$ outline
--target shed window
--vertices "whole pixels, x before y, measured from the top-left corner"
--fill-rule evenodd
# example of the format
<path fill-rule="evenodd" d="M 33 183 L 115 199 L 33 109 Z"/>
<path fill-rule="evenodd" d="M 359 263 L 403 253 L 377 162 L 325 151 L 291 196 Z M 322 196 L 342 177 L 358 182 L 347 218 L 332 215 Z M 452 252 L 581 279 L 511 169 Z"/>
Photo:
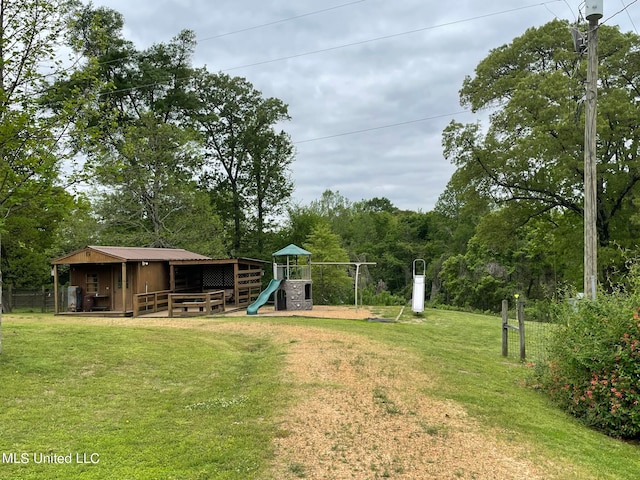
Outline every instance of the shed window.
<path fill-rule="evenodd" d="M 89 293 L 97 293 L 98 291 L 98 274 L 96 273 L 89 273 L 91 274 L 87 274 L 86 285 L 86 292 Z"/>
<path fill-rule="evenodd" d="M 117 287 L 118 289 L 122 289 L 122 273 L 120 272 L 117 277 Z M 129 277 L 127 274 L 126 283 L 126 287 L 128 290 L 129 286 Z"/>

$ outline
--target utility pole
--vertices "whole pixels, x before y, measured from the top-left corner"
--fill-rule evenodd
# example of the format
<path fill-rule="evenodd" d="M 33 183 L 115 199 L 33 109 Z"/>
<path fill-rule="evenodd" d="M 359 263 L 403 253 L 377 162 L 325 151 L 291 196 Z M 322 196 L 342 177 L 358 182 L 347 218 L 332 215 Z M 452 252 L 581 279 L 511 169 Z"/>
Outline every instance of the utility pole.
<path fill-rule="evenodd" d="M 589 22 L 589 29 L 587 39 L 587 65 L 584 156 L 584 292 L 585 298 L 595 300 L 597 287 L 597 245 L 598 241 L 597 228 L 597 195 L 596 140 L 597 94 L 598 66 L 598 21 L 603 15 L 603 0 L 586 0 L 586 17 Z"/>

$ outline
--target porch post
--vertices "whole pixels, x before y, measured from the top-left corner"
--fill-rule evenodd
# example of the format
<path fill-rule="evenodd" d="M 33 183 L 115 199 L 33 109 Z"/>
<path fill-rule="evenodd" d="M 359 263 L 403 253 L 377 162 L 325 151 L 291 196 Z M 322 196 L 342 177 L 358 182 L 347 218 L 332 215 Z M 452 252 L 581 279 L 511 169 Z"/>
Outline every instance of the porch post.
<path fill-rule="evenodd" d="M 127 305 L 127 273 L 126 262 L 122 262 L 122 297 L 123 311 L 126 317 Z"/>
<path fill-rule="evenodd" d="M 240 261 L 236 261 L 233 265 L 234 273 L 234 289 L 235 307 L 238 307 L 240 302 L 239 300 L 240 288 L 239 273 L 240 275 L 239 262 Z M 250 290 L 247 292 L 249 303 L 251 303 L 251 292 Z"/>
<path fill-rule="evenodd" d="M 56 314 L 60 313 L 59 310 L 59 305 L 58 292 L 59 294 L 58 285 L 58 277 L 57 264 L 53 265 L 54 288 L 54 313 Z"/>

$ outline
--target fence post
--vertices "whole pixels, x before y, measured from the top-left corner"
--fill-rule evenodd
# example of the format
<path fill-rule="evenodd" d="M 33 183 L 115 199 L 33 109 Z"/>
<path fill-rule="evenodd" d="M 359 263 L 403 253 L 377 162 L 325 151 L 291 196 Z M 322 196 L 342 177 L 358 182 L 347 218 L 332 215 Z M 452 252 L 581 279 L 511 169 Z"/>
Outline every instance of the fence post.
<path fill-rule="evenodd" d="M 6 295 L 4 301 L 5 299 L 5 312 L 12 312 L 14 303 L 13 292 L 13 288 L 11 284 L 10 283 L 7 287 Z"/>
<path fill-rule="evenodd" d="M 502 303 L 502 356 L 507 357 L 508 355 L 508 300 L 503 298 Z"/>
<path fill-rule="evenodd" d="M 519 333 L 520 343 L 520 360 L 524 362 L 526 357 L 525 344 L 525 335 L 524 312 L 524 301 L 517 301 L 517 312 Z"/>

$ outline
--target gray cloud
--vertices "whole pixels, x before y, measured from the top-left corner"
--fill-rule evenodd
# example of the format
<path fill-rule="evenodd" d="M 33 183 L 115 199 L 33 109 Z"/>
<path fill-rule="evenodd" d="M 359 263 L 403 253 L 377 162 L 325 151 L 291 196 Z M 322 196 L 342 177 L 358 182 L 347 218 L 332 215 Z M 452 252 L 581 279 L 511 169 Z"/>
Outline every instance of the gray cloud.
<path fill-rule="evenodd" d="M 122 12 L 126 22 L 125 35 L 140 48 L 169 40 L 186 27 L 195 31 L 199 42 L 195 57 L 195 65 L 206 65 L 208 69 L 245 77 L 267 96 L 278 97 L 288 104 L 292 120 L 282 126 L 296 143 L 297 155 L 293 168 L 294 200 L 303 205 L 318 198 L 325 189 L 337 191 L 352 201 L 385 196 L 398 208 L 425 211 L 431 210 L 455 169 L 442 157 L 441 133 L 450 121 L 472 122 L 481 118 L 462 111 L 457 96 L 465 75 L 472 75 L 476 65 L 493 49 L 507 43 L 531 27 L 540 26 L 556 17 L 574 20 L 578 13 L 578 1 L 555 0 L 545 2 L 492 0 L 482 2 L 467 0 L 440 2 L 420 0 L 364 0 L 357 2 L 335 0 L 330 4 L 307 0 L 144 0 L 98 0 L 93 3 Z M 634 30 L 630 18 L 640 26 L 640 3 L 607 21 L 625 31 Z M 605 19 L 622 9 L 618 4 L 606 7 Z M 331 9 L 314 15 L 305 15 L 322 9 Z M 298 19 L 280 22 L 299 15 Z"/>

